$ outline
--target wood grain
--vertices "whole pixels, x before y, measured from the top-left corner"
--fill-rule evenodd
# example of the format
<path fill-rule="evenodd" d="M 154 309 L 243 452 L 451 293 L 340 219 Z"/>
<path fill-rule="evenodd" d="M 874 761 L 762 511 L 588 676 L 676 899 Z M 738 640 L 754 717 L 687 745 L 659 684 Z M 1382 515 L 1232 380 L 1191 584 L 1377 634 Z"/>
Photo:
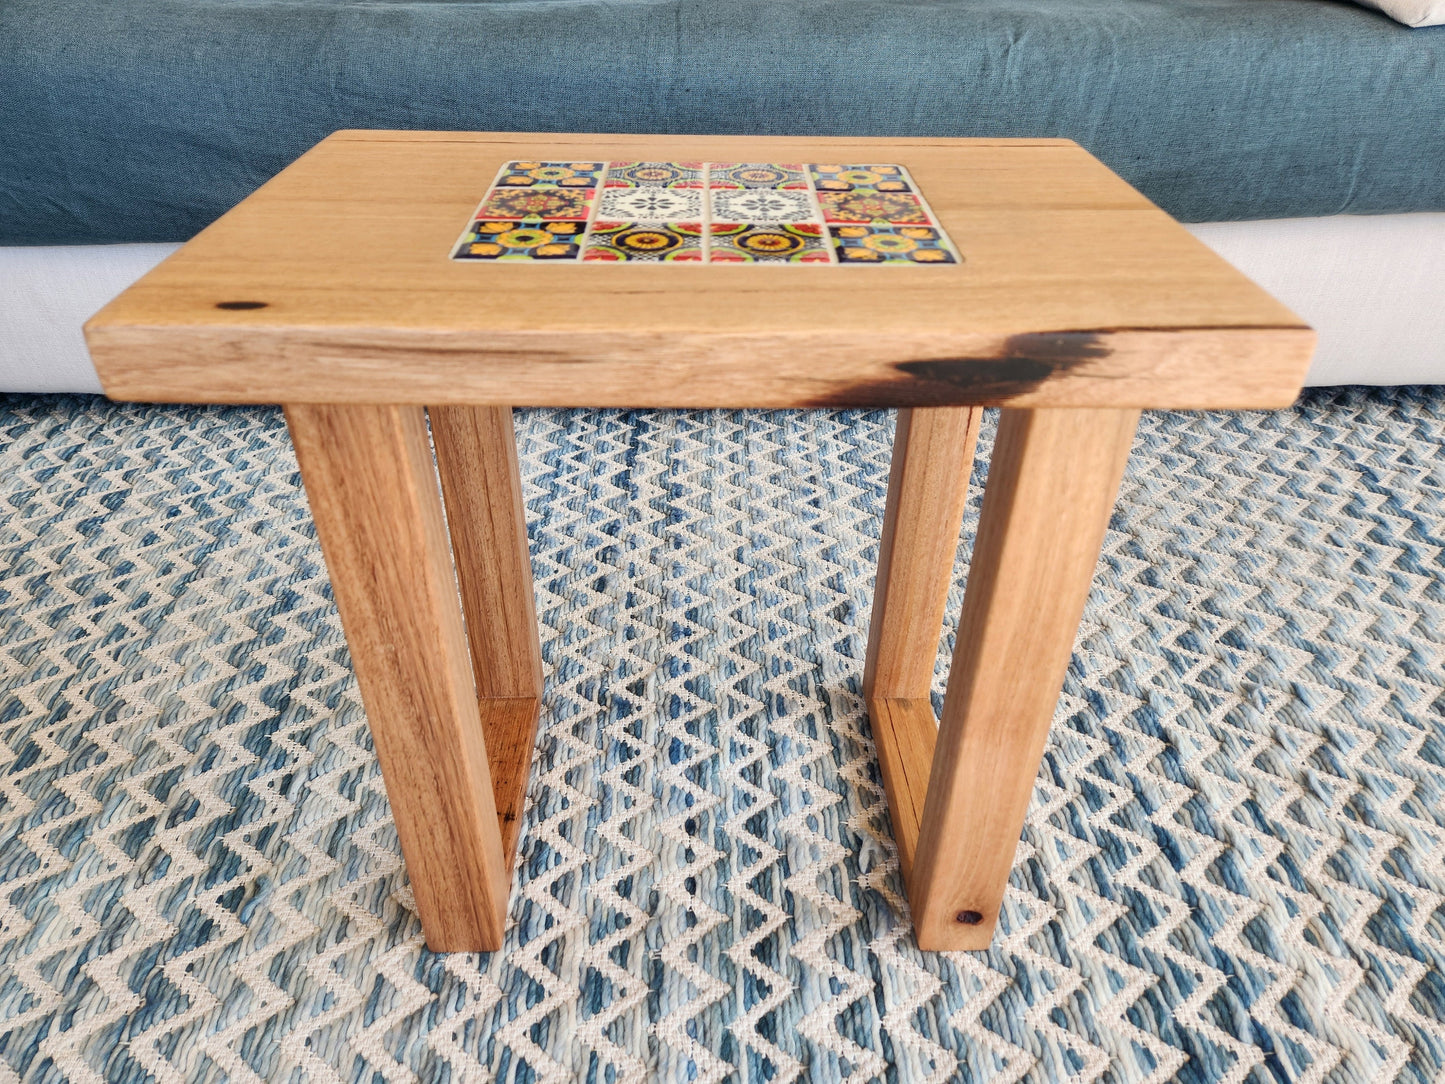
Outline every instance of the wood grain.
<path fill-rule="evenodd" d="M 434 407 L 428 411 L 464 616 L 505 861 L 509 873 L 515 862 L 525 804 L 525 793 L 535 746 L 544 676 L 511 407 L 492 407 Z"/>
<path fill-rule="evenodd" d="M 911 408 L 898 412 L 864 674 L 866 698 L 927 698 L 930 691 L 965 506 L 981 411 L 975 408 Z"/>
<path fill-rule="evenodd" d="M 791 139 L 744 137 L 545 136 L 496 133 L 342 133 L 319 144 L 100 312 L 88 325 L 88 340 L 107 393 L 115 398 L 180 401 L 669 406 L 937 405 L 1248 407 L 1285 405 L 1298 393 L 1314 338 L 1298 319 L 1080 148 L 1068 141 Z M 502 265 L 449 260 L 450 250 L 502 161 L 517 158 L 597 160 L 644 157 L 728 160 L 897 161 L 907 166 L 965 259 L 952 267 Z M 368 223 L 365 259 L 336 259 L 338 240 L 352 235 L 358 218 Z M 261 308 L 217 308 L 239 301 Z"/>
<path fill-rule="evenodd" d="M 428 946 L 437 951 L 494 950 L 500 948 L 510 884 L 451 557 L 423 411 L 416 407 L 287 405 L 286 415 L 339 609 Z"/>
<path fill-rule="evenodd" d="M 488 697 L 477 701 L 487 753 L 505 867 L 509 878 L 515 866 L 524 814 L 526 790 L 535 749 L 541 700 L 537 698 L 515 697 Z"/>
<path fill-rule="evenodd" d="M 912 408 L 900 426 L 865 682 L 921 947 L 982 949 L 989 939 L 1138 409 L 1284 407 L 1297 396 L 1314 346 L 1309 328 L 1070 140 L 866 139 L 342 131 L 319 144 L 107 306 L 86 325 L 87 340 L 107 394 L 118 400 L 285 403 L 429 944 L 438 950 L 498 947 L 534 737 L 542 676 L 509 410 L 512 404 L 647 407 L 890 405 Z M 451 248 L 504 160 L 894 161 L 906 165 L 965 260 L 949 267 L 504 265 L 450 260 Z M 981 405 L 1004 405 L 942 722 L 935 732 L 927 697 L 978 417 Z M 367 223 L 363 258 L 337 258 L 358 220 Z M 431 408 L 439 463 L 432 463 L 422 406 Z"/>
<path fill-rule="evenodd" d="M 864 675 L 864 688 L 905 883 L 911 874 L 938 729 L 930 694 L 981 416 L 977 407 L 901 409 L 896 426 Z"/>
<path fill-rule="evenodd" d="M 919 945 L 923 949 L 983 949 L 991 938 L 1053 714 L 1138 418 L 1136 410 L 1005 410 L 1000 417 L 908 892 Z"/>
<path fill-rule="evenodd" d="M 1114 406 L 1184 409 L 1288 407 L 1296 399 L 1313 347 L 1313 333 L 1300 329 L 1115 330 L 1084 335 L 1091 343 L 1071 357 L 1019 360 L 1007 337 L 968 333 L 900 331 L 883 343 L 875 335 L 830 329 L 807 333 L 525 332 L 503 337 L 484 332 L 371 330 L 319 331 L 188 327 L 165 330 L 100 326 L 88 335 L 110 398 L 165 402 L 269 402 L 284 388 L 293 401 L 380 402 L 667 408 L 841 406 Z M 904 368 L 938 362 L 952 370 L 951 376 L 916 375 Z"/>
<path fill-rule="evenodd" d="M 463 605 L 477 691 L 479 697 L 540 698 L 543 673 L 520 478 L 510 406 L 493 407 L 435 407 L 430 410 L 432 432 Z"/>
<path fill-rule="evenodd" d="M 910 883 L 925 806 L 938 729 L 931 700 L 926 696 L 919 698 L 870 697 L 867 702 L 872 730 L 882 773 L 903 877 L 906 885 Z"/>

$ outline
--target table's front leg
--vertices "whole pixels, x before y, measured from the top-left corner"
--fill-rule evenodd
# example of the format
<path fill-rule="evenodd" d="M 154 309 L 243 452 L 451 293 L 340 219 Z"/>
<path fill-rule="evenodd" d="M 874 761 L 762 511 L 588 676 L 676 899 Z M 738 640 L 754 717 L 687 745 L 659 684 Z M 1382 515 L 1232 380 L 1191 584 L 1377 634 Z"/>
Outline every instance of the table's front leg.
<path fill-rule="evenodd" d="M 918 943 L 924 949 L 984 949 L 991 940 L 1044 747 L 1138 418 L 1137 410 L 1072 409 L 1002 410 L 966 590 L 941 723 L 908 888 Z"/>
<path fill-rule="evenodd" d="M 406 406 L 288 405 L 286 414 L 370 725 L 427 943 L 437 951 L 496 950 L 502 942 L 510 885 L 452 559 L 423 408 Z"/>

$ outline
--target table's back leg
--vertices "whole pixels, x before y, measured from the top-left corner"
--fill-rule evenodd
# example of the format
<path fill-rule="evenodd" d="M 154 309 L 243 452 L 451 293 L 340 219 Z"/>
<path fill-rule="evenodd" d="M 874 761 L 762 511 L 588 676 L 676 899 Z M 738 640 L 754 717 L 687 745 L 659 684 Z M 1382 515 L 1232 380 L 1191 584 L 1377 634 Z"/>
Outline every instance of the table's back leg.
<path fill-rule="evenodd" d="M 423 408 L 359 405 L 288 405 L 286 414 L 347 639 L 428 945 L 438 951 L 496 950 L 501 945 L 510 888 L 457 588 Z"/>
<path fill-rule="evenodd" d="M 937 725 L 929 698 L 965 506 L 981 411 L 978 407 L 901 408 L 897 422 L 864 676 L 864 688 L 904 876 L 909 878 L 934 747 Z"/>
<path fill-rule="evenodd" d="M 1001 414 L 970 571 L 909 890 L 918 943 L 923 949 L 984 949 L 991 940 L 1044 747 L 1138 418 L 1137 410 L 1074 409 L 1004 410 Z"/>
<path fill-rule="evenodd" d="M 511 408 L 503 406 L 430 407 L 429 413 L 455 559 L 506 861 L 511 869 L 520 835 L 527 782 L 535 744 L 543 677 L 537 620 Z"/>

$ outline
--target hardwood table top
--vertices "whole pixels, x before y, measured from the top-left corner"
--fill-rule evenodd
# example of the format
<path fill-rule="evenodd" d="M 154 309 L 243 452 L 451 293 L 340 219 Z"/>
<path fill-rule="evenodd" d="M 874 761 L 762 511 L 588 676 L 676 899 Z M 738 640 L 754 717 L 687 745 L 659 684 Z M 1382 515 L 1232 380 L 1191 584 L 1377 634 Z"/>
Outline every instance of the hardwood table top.
<path fill-rule="evenodd" d="M 1297 396 L 1314 346 L 1312 330 L 1074 142 L 1054 139 L 820 138 L 342 131 L 324 140 L 103 309 L 87 325 L 87 339 L 104 387 L 111 398 L 149 401 L 393 403 L 674 407 L 988 404 L 1022 407 L 1285 407 Z M 767 187 L 766 171 L 736 182 L 725 175 L 737 166 L 784 167 L 771 202 L 801 208 L 782 240 L 746 221 L 748 185 Z M 634 229 L 659 199 L 675 204 L 669 228 Z M 684 180 L 634 169 L 638 163 L 686 165 Z M 669 259 L 647 258 L 649 244 L 668 250 Z"/>

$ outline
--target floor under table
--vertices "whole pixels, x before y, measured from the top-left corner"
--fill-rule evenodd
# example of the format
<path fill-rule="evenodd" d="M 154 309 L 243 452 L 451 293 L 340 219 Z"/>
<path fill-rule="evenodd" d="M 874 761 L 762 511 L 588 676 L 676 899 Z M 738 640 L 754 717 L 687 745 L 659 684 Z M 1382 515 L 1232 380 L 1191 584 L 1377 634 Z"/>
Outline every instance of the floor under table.
<path fill-rule="evenodd" d="M 320 553 L 279 410 L 136 406 L 88 398 L 0 397 L 0 1057 L 24 1080 L 254 1079 L 667 1080 L 1063 1080 L 1434 1080 L 1445 1068 L 1445 449 L 1445 390 L 1311 391 L 1291 412 L 1144 416 L 1111 525 L 991 950 L 921 954 L 914 945 L 860 683 L 892 428 L 886 411 L 688 413 L 536 410 L 516 414 L 547 683 L 504 952 L 479 956 L 426 953 Z M 949 609 L 957 614 L 981 487 L 974 486 Z M 993 424 L 986 420 L 974 477 L 986 471 Z"/>

